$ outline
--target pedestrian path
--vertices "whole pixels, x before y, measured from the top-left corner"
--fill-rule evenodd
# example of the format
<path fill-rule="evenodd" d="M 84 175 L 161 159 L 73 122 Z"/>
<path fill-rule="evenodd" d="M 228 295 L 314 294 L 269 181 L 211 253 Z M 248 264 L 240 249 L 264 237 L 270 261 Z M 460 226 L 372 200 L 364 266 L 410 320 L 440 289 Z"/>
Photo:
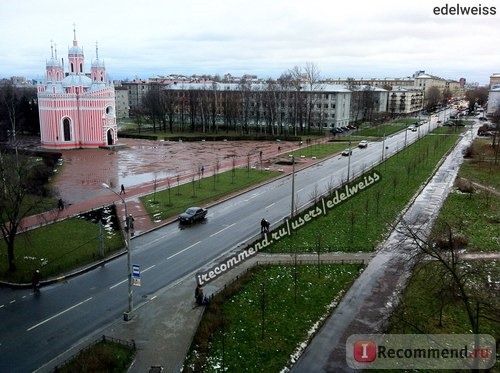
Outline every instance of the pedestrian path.
<path fill-rule="evenodd" d="M 129 371 L 131 373 L 142 373 L 147 372 L 153 367 L 162 367 L 164 372 L 177 372 L 181 371 L 185 358 L 203 313 L 204 307 L 196 306 L 194 296 L 195 286 L 194 273 L 187 275 L 175 283 L 150 296 L 147 301 L 134 310 L 134 317 L 129 321 L 118 320 L 99 330 L 41 368 L 36 372 L 50 372 L 57 366 L 68 359 L 91 342 L 103 335 L 123 340 L 134 341 L 137 348 L 137 352 L 134 362 Z M 284 264 L 297 262 L 315 262 L 319 259 L 316 254 L 269 254 L 259 253 L 217 278 L 204 287 L 204 295 L 210 296 L 223 289 L 225 285 L 233 281 L 255 265 L 262 264 Z M 321 262 L 338 263 L 347 262 L 368 263 L 375 254 L 359 252 L 355 253 L 334 252 L 321 254 Z"/>

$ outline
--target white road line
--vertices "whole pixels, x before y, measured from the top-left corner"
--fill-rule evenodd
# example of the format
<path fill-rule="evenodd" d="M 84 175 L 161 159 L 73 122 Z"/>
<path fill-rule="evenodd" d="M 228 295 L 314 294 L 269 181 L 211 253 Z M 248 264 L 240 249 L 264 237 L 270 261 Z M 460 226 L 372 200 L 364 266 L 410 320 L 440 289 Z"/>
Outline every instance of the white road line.
<path fill-rule="evenodd" d="M 111 286 L 109 289 L 110 290 L 111 290 L 116 287 L 126 282 L 127 282 L 128 279 L 126 279 L 116 284 Z"/>
<path fill-rule="evenodd" d="M 155 264 L 153 265 L 152 265 L 149 267 L 145 269 L 141 270 L 141 273 L 143 273 L 155 267 L 157 265 Z"/>
<path fill-rule="evenodd" d="M 168 260 L 172 258 L 189 249 L 199 244 L 200 243 L 202 242 L 200 241 L 199 241 L 195 243 L 176 253 L 168 257 L 167 260 Z"/>
<path fill-rule="evenodd" d="M 14 300 L 12 300 L 8 303 L 12 304 L 16 302 L 15 298 Z"/>
<path fill-rule="evenodd" d="M 59 316 L 91 300 L 93 298 L 91 297 L 85 300 L 78 303 L 72 306 L 45 320 L 27 329 L 27 331 L 30 331 Z"/>
<path fill-rule="evenodd" d="M 234 223 L 230 225 L 210 235 L 210 237 L 212 237 L 222 232 L 231 227 L 235 225 L 237 223 Z"/>
<path fill-rule="evenodd" d="M 277 203 L 274 203 L 276 202 L 272 203 L 269 205 L 264 208 L 267 209 L 271 207 Z"/>
<path fill-rule="evenodd" d="M 0 304 L 0 308 L 3 308 L 4 307 L 3 303 L 1 306 Z"/>
<path fill-rule="evenodd" d="M 256 193 L 252 194 L 249 198 L 243 200 L 246 202 L 252 199 L 257 197 L 258 196 L 262 194 L 262 192 L 260 193 Z"/>

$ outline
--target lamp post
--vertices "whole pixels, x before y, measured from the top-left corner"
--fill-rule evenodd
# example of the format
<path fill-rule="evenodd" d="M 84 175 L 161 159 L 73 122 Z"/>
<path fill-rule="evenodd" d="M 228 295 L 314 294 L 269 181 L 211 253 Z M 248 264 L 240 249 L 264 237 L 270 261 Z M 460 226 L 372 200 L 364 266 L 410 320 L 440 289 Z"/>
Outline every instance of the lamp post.
<path fill-rule="evenodd" d="M 131 222 L 128 215 L 126 202 L 122 196 L 110 188 L 110 186 L 105 183 L 102 183 L 101 186 L 105 189 L 109 190 L 119 197 L 122 201 L 124 205 L 125 211 L 126 236 L 127 256 L 127 265 L 128 287 L 128 310 L 124 312 L 123 317 L 125 321 L 129 321 L 132 317 L 133 307 L 133 297 L 132 284 L 131 261 L 131 253 L 130 226 Z"/>
<path fill-rule="evenodd" d="M 292 177 L 291 184 L 292 189 L 291 194 L 291 211 L 290 218 L 293 218 L 294 214 L 294 206 L 295 202 L 294 198 L 295 190 L 295 158 L 293 154 L 291 155 L 292 161 Z"/>

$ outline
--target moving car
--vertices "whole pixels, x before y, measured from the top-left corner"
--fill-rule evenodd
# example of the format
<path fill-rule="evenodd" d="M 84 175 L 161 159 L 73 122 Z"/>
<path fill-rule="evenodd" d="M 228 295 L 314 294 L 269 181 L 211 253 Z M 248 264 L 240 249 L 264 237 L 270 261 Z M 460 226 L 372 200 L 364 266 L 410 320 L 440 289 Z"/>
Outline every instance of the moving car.
<path fill-rule="evenodd" d="M 197 221 L 205 219 L 205 218 L 207 214 L 207 209 L 199 207 L 190 207 L 183 213 L 179 216 L 180 223 L 187 223 L 191 224 Z"/>
<path fill-rule="evenodd" d="M 343 150 L 341 154 L 343 156 L 348 156 L 352 154 L 352 150 L 351 148 L 347 148 Z"/>
<path fill-rule="evenodd" d="M 368 141 L 364 140 L 362 140 L 358 145 L 359 148 L 366 148 L 368 145 Z"/>
<path fill-rule="evenodd" d="M 411 132 L 416 132 L 417 130 L 417 128 L 413 126 L 409 126 L 408 129 L 409 130 L 413 131 Z"/>

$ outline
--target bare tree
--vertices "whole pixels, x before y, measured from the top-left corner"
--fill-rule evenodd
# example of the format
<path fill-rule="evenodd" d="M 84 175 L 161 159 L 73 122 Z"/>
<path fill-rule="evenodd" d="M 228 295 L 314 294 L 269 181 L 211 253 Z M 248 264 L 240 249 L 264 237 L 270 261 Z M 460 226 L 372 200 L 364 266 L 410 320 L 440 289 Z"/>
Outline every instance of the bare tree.
<path fill-rule="evenodd" d="M 399 222 L 402 226 L 401 232 L 415 244 L 417 257 L 420 262 L 430 259 L 436 262 L 438 266 L 439 275 L 443 280 L 440 291 L 449 290 L 454 299 L 462 304 L 469 324 L 473 334 L 479 334 L 480 330 L 479 324 L 481 319 L 487 319 L 491 321 L 500 323 L 500 304 L 497 297 L 493 296 L 488 271 L 486 267 L 487 262 L 480 260 L 467 260 L 463 252 L 467 243 L 467 239 L 446 222 L 442 222 L 443 230 L 427 239 L 413 226 L 403 220 Z"/>
<path fill-rule="evenodd" d="M 441 102 L 442 96 L 442 95 L 438 87 L 434 86 L 432 86 L 427 89 L 425 93 L 426 105 L 428 111 L 431 111 L 435 109 L 437 105 Z"/>
<path fill-rule="evenodd" d="M 38 172 L 36 165 L 31 158 L 18 154 L 16 149 L 15 154 L 0 153 L 0 230 L 7 246 L 8 269 L 12 272 L 17 270 L 14 253 L 16 237 L 20 228 L 21 221 L 32 213 L 35 208 L 39 208 L 42 202 L 42 198 L 40 195 Z"/>

